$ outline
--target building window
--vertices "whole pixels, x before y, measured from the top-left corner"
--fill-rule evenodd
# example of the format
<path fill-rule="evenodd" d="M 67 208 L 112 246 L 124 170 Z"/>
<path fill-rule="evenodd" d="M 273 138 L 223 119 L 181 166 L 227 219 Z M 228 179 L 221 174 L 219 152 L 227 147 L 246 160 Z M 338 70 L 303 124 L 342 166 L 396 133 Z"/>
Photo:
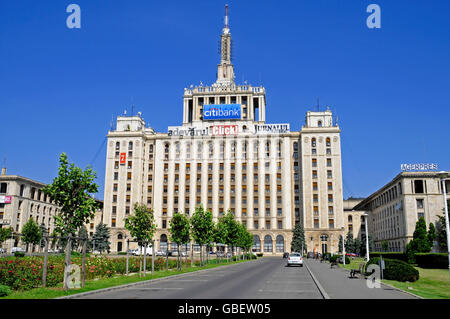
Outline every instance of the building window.
<path fill-rule="evenodd" d="M 329 215 L 333 215 L 334 213 L 333 206 L 329 206 L 328 209 L 328 211 Z"/>
<path fill-rule="evenodd" d="M 317 167 L 317 159 L 313 158 L 315 159 L 312 159 L 312 167 Z"/>
<path fill-rule="evenodd" d="M 132 178 L 132 174 L 133 173 L 129 172 L 127 174 L 127 180 L 131 180 Z"/>
<path fill-rule="evenodd" d="M 314 228 L 317 229 L 319 228 L 319 219 L 314 219 Z"/>
<path fill-rule="evenodd" d="M 423 209 L 424 207 L 423 203 L 423 199 L 416 199 L 417 204 L 417 208 L 419 209 Z"/>
<path fill-rule="evenodd" d="M 330 229 L 334 229 L 334 219 L 329 219 L 329 227 Z"/>
<path fill-rule="evenodd" d="M 254 208 L 254 216 L 258 216 L 259 215 L 258 210 L 258 208 Z"/>
<path fill-rule="evenodd" d="M 112 229 L 114 227 L 116 227 L 116 219 L 114 218 L 112 218 L 111 225 Z"/>
<path fill-rule="evenodd" d="M 331 159 L 327 159 L 327 167 L 331 167 L 332 166 Z"/>
<path fill-rule="evenodd" d="M 314 147 L 316 147 L 316 138 L 312 138 L 311 142 L 311 146 Z"/>
<path fill-rule="evenodd" d="M 416 193 L 420 194 L 424 193 L 424 185 L 423 180 L 414 180 L 414 193 Z"/>
<path fill-rule="evenodd" d="M 271 236 L 270 235 L 266 235 L 264 238 L 264 252 L 271 252 L 273 251 L 272 240 Z"/>
<path fill-rule="evenodd" d="M 326 147 L 330 147 L 331 145 L 331 140 L 328 136 L 326 139 Z"/>
<path fill-rule="evenodd" d="M 118 180 L 118 172 L 114 172 L 114 180 Z"/>
<path fill-rule="evenodd" d="M 133 150 L 133 142 L 130 141 L 128 146 L 128 150 L 130 151 Z"/>

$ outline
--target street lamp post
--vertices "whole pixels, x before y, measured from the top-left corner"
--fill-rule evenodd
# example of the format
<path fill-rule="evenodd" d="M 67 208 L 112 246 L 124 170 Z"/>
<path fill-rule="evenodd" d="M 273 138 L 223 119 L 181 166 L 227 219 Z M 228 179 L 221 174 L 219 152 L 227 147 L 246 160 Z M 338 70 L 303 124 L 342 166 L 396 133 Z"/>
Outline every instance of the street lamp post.
<path fill-rule="evenodd" d="M 364 213 L 365 221 L 365 228 L 366 246 L 366 260 L 368 263 L 369 259 L 369 247 L 368 230 L 368 219 L 369 215 L 366 213 L 365 215 Z"/>
<path fill-rule="evenodd" d="M 343 262 L 344 267 L 345 265 L 345 247 L 344 242 L 345 238 L 344 240 L 345 229 L 343 226 L 341 229 L 343 234 L 342 235 L 342 246 L 343 258 L 342 256 Z"/>
<path fill-rule="evenodd" d="M 440 178 L 442 183 L 443 194 L 444 202 L 445 216 L 446 226 L 447 240 L 447 244 L 449 263 L 449 276 L 450 274 L 450 228 L 449 223 L 448 208 L 446 192 L 446 180 L 450 180 L 450 178 L 448 178 L 448 173 L 446 172 L 440 172 L 439 175 Z"/>

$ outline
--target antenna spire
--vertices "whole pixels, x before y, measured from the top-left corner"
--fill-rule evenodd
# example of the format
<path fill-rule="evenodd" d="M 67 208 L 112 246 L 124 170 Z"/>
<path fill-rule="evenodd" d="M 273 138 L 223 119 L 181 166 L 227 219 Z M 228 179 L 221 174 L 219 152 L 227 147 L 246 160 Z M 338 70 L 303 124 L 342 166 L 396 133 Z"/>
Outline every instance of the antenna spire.
<path fill-rule="evenodd" d="M 228 4 L 226 4 L 225 7 L 225 28 L 228 28 L 228 11 L 227 13 L 228 9 Z"/>

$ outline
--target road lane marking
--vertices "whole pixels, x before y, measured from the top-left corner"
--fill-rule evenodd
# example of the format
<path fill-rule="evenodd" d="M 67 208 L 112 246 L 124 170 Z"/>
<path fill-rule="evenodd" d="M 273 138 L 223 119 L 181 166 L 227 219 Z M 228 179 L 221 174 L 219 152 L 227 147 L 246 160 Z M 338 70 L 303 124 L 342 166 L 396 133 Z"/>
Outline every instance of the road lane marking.
<path fill-rule="evenodd" d="M 140 288 L 136 287 L 132 287 L 130 288 L 126 288 L 126 290 L 181 290 L 185 288 L 171 287 L 142 287 Z"/>

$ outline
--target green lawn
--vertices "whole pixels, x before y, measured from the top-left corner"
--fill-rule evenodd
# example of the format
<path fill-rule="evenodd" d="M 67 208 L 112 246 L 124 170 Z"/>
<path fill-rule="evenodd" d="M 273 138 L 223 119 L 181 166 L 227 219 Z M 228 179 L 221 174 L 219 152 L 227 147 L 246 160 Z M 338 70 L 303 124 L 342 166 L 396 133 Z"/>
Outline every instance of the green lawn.
<path fill-rule="evenodd" d="M 215 263 L 215 260 L 210 260 L 210 264 L 200 267 L 191 267 L 185 268 L 180 272 L 172 269 L 159 271 L 155 271 L 154 275 L 147 273 L 146 277 L 140 277 L 136 274 L 128 276 L 125 275 L 111 278 L 102 278 L 102 279 L 86 281 L 84 288 L 78 289 L 72 289 L 67 292 L 63 290 L 62 282 L 57 287 L 45 288 L 37 288 L 27 291 L 21 292 L 17 291 L 8 296 L 0 298 L 0 299 L 48 299 L 71 295 L 78 293 L 111 287 L 158 278 L 201 270 L 204 269 L 208 269 L 218 267 L 225 265 L 234 264 L 248 261 L 249 260 L 231 262 Z"/>
<path fill-rule="evenodd" d="M 415 282 L 402 282 L 391 280 L 382 280 L 382 282 L 403 290 L 428 299 L 450 299 L 450 278 L 448 269 L 427 269 L 415 267 L 419 272 L 419 279 Z M 338 264 L 348 270 L 354 269 L 358 269 L 361 262 L 365 262 L 365 258 L 356 258 L 351 260 L 350 264 L 343 265 Z"/>
<path fill-rule="evenodd" d="M 427 269 L 415 267 L 419 272 L 419 280 L 411 283 L 407 282 L 401 282 L 390 280 L 382 280 L 383 283 L 386 283 L 395 287 L 425 298 L 432 299 L 450 299 L 450 278 L 448 269 Z M 413 288 L 408 290 L 408 287 Z"/>

